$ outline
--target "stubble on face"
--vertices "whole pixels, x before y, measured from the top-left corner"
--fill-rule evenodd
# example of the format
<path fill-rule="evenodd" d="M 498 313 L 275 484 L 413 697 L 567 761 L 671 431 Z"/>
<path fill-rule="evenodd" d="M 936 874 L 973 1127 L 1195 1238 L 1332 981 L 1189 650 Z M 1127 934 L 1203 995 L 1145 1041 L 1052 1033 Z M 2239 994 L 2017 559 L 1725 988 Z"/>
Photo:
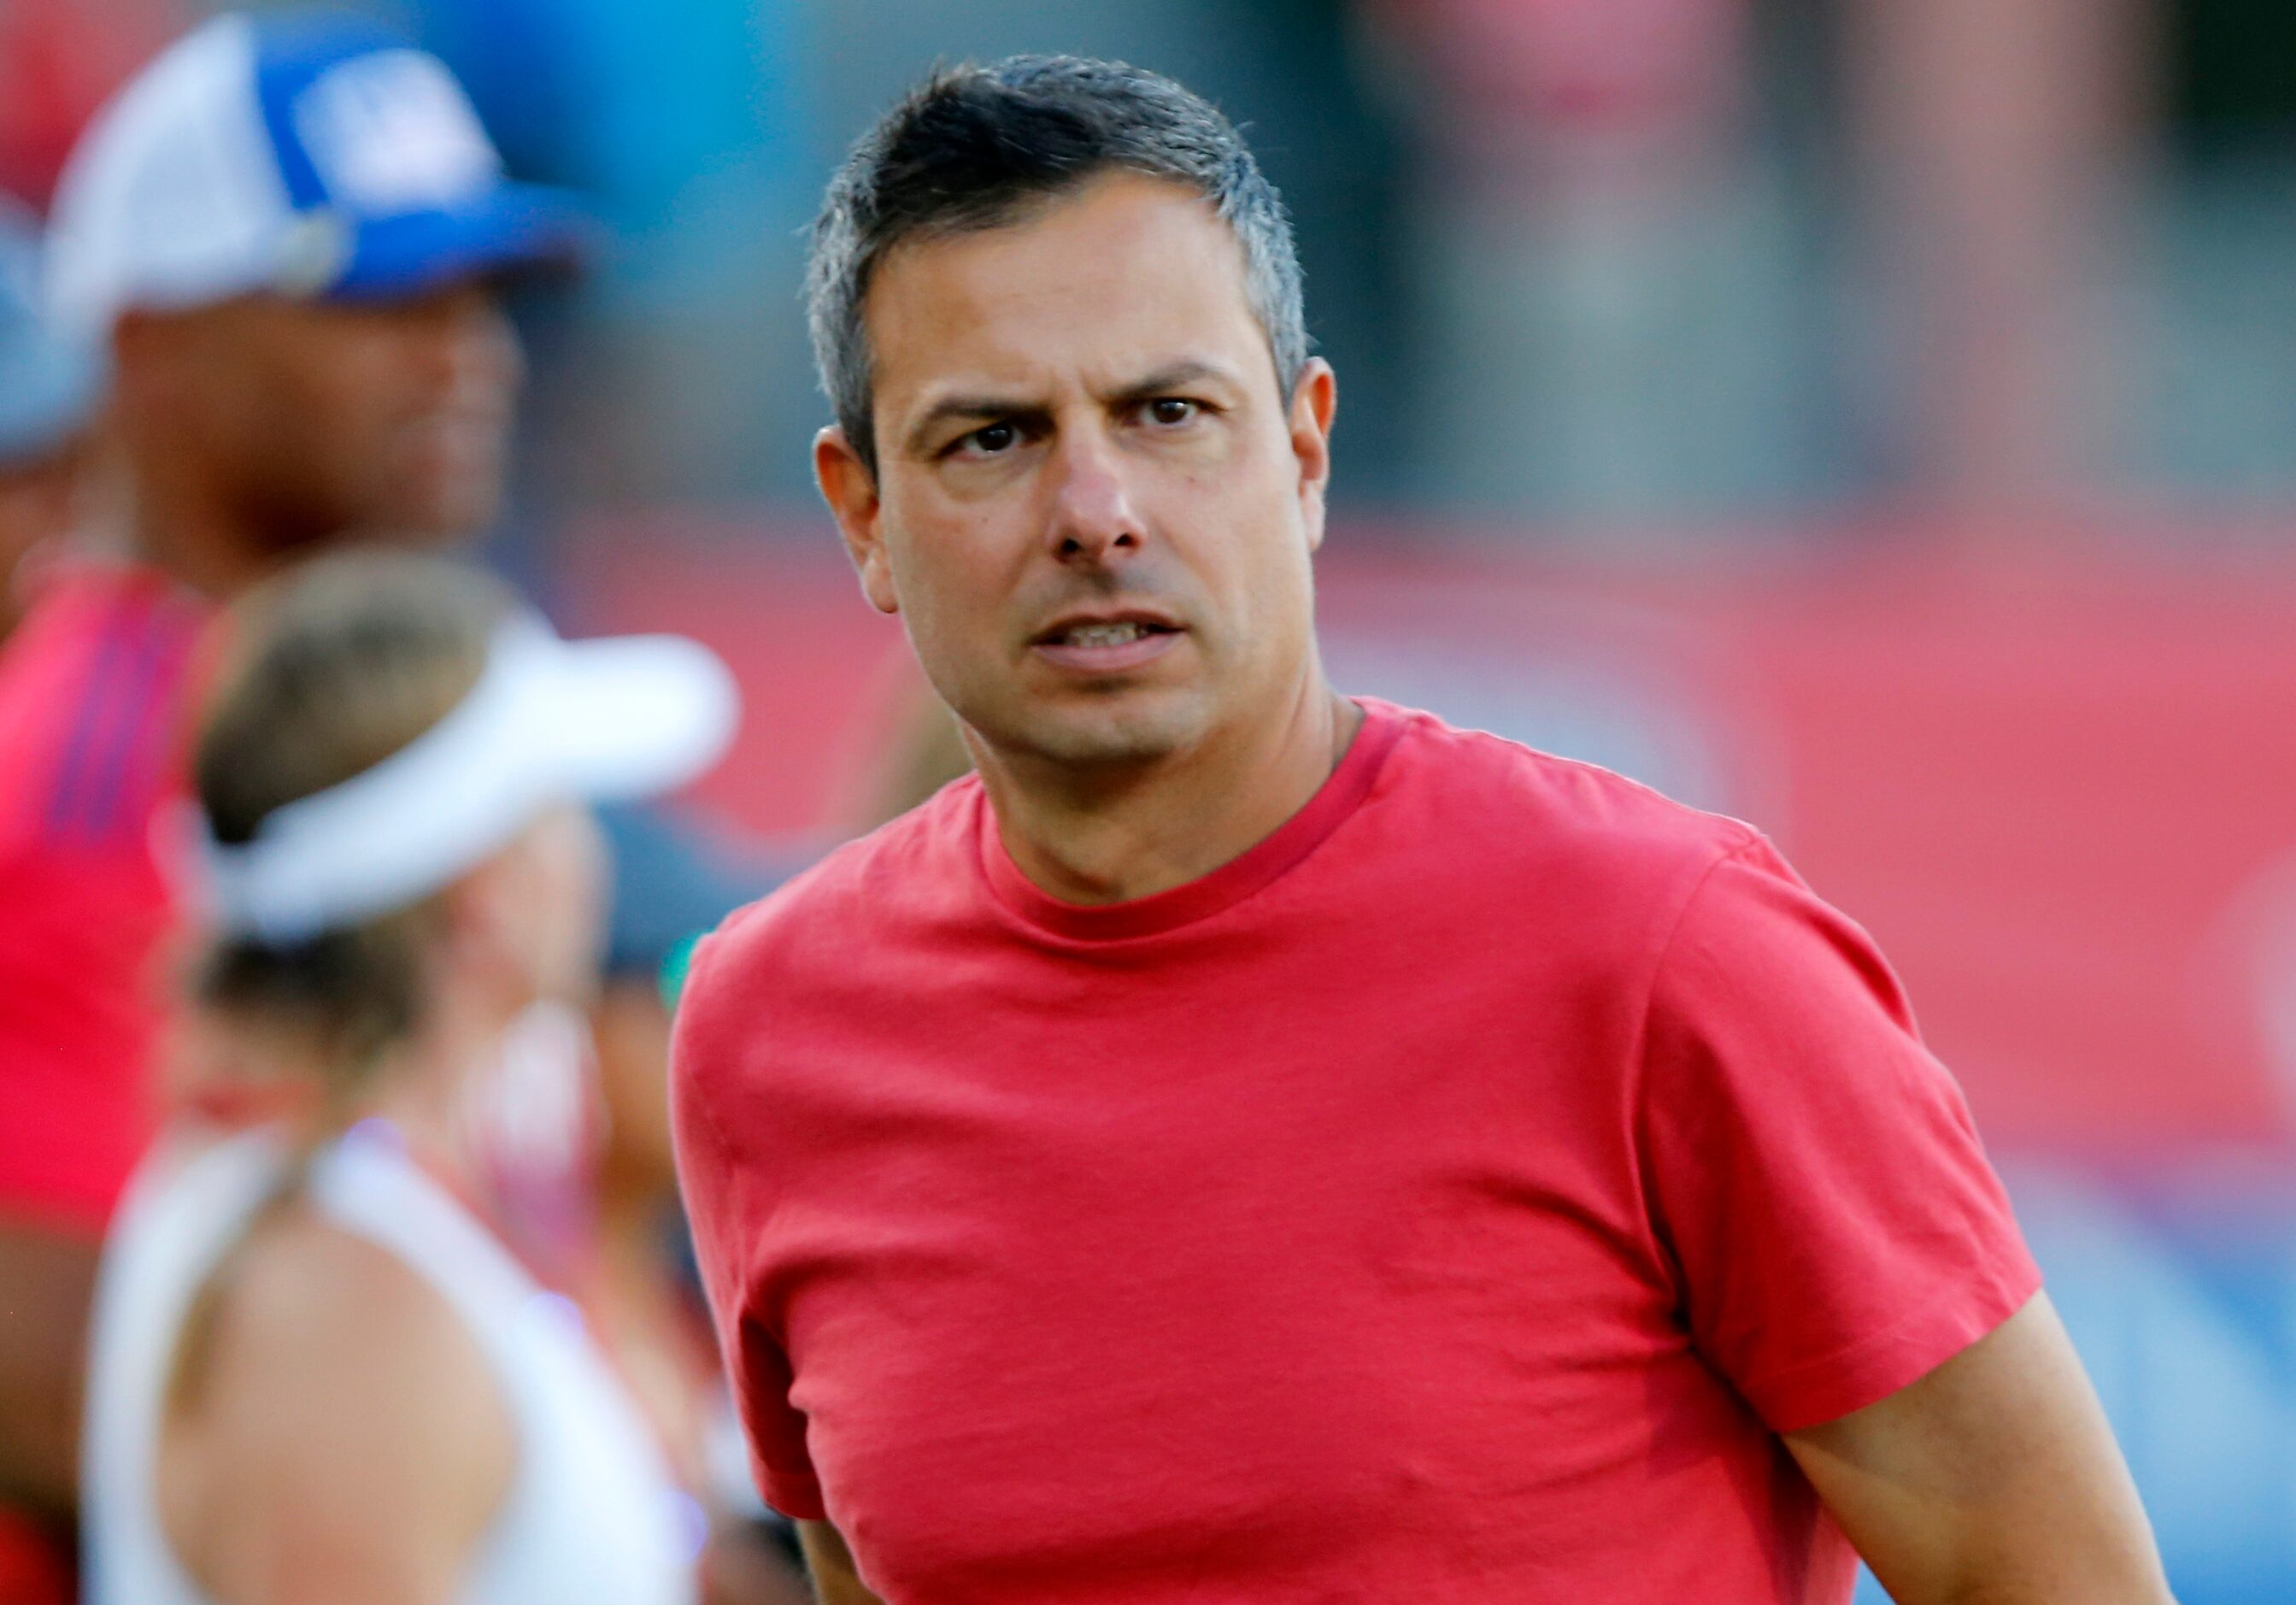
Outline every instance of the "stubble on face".
<path fill-rule="evenodd" d="M 1186 627 L 1185 644 L 1171 650 L 1193 655 L 1193 664 L 1160 666 L 1165 672 L 1050 677 L 1029 661 L 1035 650 L 1025 624 L 983 643 L 965 618 L 945 619 L 930 607 L 908 621 L 913 646 L 941 695 L 978 740 L 1010 755 L 1070 770 L 1119 771 L 1153 763 L 1199 741 L 1218 713 L 1217 692 L 1227 653 L 1212 609 L 1178 566 L 1148 560 L 1119 571 L 1095 568 L 1072 577 L 1056 571 L 1017 597 L 1011 613 L 1015 620 L 1050 621 L 1078 610 L 1111 613 L 1150 606 Z"/>
<path fill-rule="evenodd" d="M 1312 672 L 1311 526 L 1268 344 L 1245 297 L 1241 249 L 1208 202 L 1177 185 L 1125 175 L 1101 179 L 1006 227 L 909 244 L 879 267 L 867 303 L 876 381 L 880 562 L 925 672 L 981 745 L 1014 761 L 1115 775 L 1168 760 L 1253 717 Z M 1115 663 L 1103 674 L 1050 633 L 1071 618 L 1121 623 L 1128 613 L 1152 620 L 1163 641 L 1148 661 Z"/>

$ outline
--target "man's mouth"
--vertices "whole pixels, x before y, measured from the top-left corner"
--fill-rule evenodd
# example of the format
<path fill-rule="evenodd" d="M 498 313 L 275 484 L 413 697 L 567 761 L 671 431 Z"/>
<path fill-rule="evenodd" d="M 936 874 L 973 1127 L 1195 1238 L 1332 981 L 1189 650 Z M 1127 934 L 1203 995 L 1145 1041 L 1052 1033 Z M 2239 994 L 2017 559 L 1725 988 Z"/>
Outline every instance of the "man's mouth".
<path fill-rule="evenodd" d="M 1125 645 L 1152 633 L 1169 633 L 1168 630 L 1138 621 L 1128 620 L 1114 621 L 1078 623 L 1054 633 L 1050 638 L 1050 643 L 1086 647 L 1105 647 Z"/>
<path fill-rule="evenodd" d="M 1183 632 L 1177 625 L 1155 618 L 1083 619 L 1055 625 L 1037 637 L 1033 645 L 1041 657 L 1066 670 L 1093 673 L 1108 673 L 1136 667 L 1163 654 Z"/>

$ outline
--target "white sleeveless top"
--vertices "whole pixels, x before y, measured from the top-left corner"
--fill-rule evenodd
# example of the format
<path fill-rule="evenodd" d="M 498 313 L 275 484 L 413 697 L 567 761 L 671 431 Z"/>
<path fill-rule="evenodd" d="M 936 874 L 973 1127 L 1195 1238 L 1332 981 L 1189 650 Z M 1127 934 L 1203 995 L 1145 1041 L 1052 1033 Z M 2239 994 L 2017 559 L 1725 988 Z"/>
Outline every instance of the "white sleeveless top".
<path fill-rule="evenodd" d="M 542 1289 L 492 1235 L 408 1158 L 390 1128 L 370 1124 L 324 1149 L 311 1167 L 307 1197 L 329 1222 L 387 1249 L 420 1274 L 455 1308 L 488 1360 L 517 1432 L 514 1477 L 476 1552 L 458 1600 L 469 1605 L 685 1605 L 694 1598 L 693 1560 L 701 1548 L 702 1514 L 669 1480 L 661 1454 L 625 1391 L 586 1336 L 572 1302 Z M 90 1605 L 207 1605 L 173 1552 L 157 1508 L 155 1468 L 165 1398 L 184 1325 L 196 1297 L 280 1184 L 286 1153 L 272 1133 L 234 1137 L 174 1165 L 161 1154 L 139 1176 L 108 1239 L 97 1291 L 83 1456 L 83 1534 Z"/>

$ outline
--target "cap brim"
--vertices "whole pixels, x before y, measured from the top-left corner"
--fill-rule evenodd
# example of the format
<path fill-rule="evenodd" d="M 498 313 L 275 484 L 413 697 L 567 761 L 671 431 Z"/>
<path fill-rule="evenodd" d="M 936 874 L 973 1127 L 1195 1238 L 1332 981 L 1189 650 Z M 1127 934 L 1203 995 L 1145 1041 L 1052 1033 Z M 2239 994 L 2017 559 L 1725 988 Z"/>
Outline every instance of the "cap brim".
<path fill-rule="evenodd" d="M 366 301 L 406 298 L 464 280 L 577 270 L 592 254 L 597 237 L 595 223 L 569 194 L 544 186 L 504 182 L 468 206 L 368 220 L 359 225 L 346 267 L 325 293 L 328 299 Z"/>
<path fill-rule="evenodd" d="M 692 640 L 670 636 L 633 636 L 561 644 L 523 701 L 521 739 L 532 741 L 562 794 L 599 802 L 626 801 L 670 791 L 701 776 L 724 754 L 739 720 L 739 694 L 730 672 L 715 654 Z"/>

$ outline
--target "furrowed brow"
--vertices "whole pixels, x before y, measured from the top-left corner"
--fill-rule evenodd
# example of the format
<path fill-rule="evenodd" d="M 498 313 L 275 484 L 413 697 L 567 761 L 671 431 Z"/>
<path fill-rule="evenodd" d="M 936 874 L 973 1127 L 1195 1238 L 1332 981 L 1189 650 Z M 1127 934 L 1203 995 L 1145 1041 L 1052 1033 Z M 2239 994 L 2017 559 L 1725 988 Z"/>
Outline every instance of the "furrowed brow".
<path fill-rule="evenodd" d="M 1136 404 L 1210 381 L 1234 389 L 1237 379 L 1226 366 L 1206 360 L 1190 358 L 1168 364 L 1121 388 L 1110 400 L 1119 406 Z"/>
<path fill-rule="evenodd" d="M 950 395 L 937 401 L 922 415 L 904 437 L 904 447 L 911 456 L 929 450 L 933 437 L 952 422 L 974 422 L 977 425 L 1007 418 L 1040 415 L 1043 410 L 1039 403 L 982 393 Z"/>

